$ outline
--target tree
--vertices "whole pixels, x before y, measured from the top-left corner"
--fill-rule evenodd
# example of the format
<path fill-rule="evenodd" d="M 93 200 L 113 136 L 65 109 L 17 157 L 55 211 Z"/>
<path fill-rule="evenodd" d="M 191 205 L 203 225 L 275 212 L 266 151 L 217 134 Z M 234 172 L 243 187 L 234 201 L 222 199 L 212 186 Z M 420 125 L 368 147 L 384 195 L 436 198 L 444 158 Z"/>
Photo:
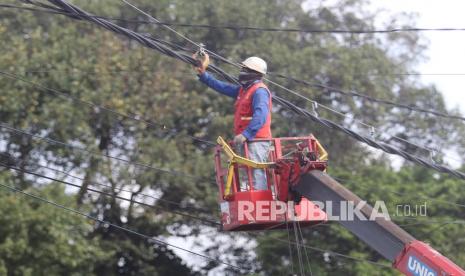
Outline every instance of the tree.
<path fill-rule="evenodd" d="M 94 269 L 98 263 L 105 263 L 108 259 L 112 259 L 114 254 L 113 250 L 106 250 L 98 237 L 90 237 L 94 227 L 86 220 L 46 204 L 42 204 L 18 194 L 8 193 L 7 189 L 2 186 L 0 196 L 0 243 L 0 275 L 94 275 Z M 54 184 L 51 184 L 41 189 L 28 189 L 29 192 L 68 206 L 74 205 L 74 197 L 65 194 L 64 188 Z M 1 173 L 2 184 L 12 186 L 14 181 L 9 176 L 5 177 L 5 173 Z"/>
<path fill-rule="evenodd" d="M 91 151 L 192 175 L 203 181 L 171 175 L 72 149 L 2 129 L 0 139 L 7 152 L 19 160 L 20 168 L 67 179 L 38 165 L 46 165 L 68 171 L 84 179 L 75 199 L 83 208 L 90 205 L 92 212 L 116 224 L 155 236 L 169 235 L 186 226 L 193 235 L 205 227 L 199 221 L 171 213 L 172 207 L 160 200 L 152 202 L 156 209 L 141 207 L 136 204 L 124 205 L 115 196 L 146 200 L 141 193 L 158 194 L 162 199 L 205 208 L 210 216 L 217 213 L 217 188 L 208 180 L 214 174 L 211 149 L 191 140 L 189 136 L 213 140 L 219 135 L 231 136 L 232 100 L 218 96 L 198 83 L 191 68 L 178 61 L 168 58 L 93 25 L 57 15 L 11 10 L 0 10 L 0 31 L 0 70 L 23 75 L 26 79 L 63 92 L 67 96 L 63 97 L 14 79 L 0 77 L 0 117 L 2 122 L 33 133 L 83 147 Z M 433 87 L 417 86 L 410 77 L 392 77 L 392 73 L 410 71 L 424 48 L 416 33 L 403 33 L 386 36 L 319 33 L 270 33 L 239 30 L 177 28 L 195 41 L 204 42 L 208 48 L 230 59 L 238 61 L 250 55 L 262 56 L 269 61 L 270 70 L 350 90 L 354 89 L 370 96 L 401 102 L 413 103 L 426 108 L 447 112 L 441 93 Z M 222 1 L 212 5 L 211 1 L 154 1 L 140 0 L 137 5 L 163 21 L 219 25 L 277 26 L 313 29 L 373 29 L 374 14 L 363 13 L 363 1 L 342 1 L 333 6 L 324 3 L 317 9 L 305 10 L 303 0 L 268 1 L 266 6 L 260 1 Z M 372 123 L 382 131 L 421 144 L 434 144 L 463 153 L 463 125 L 428 115 L 410 112 L 355 98 L 344 97 L 330 91 L 318 90 L 289 81 L 279 80 L 282 84 L 334 109 L 352 113 L 355 118 Z M 390 180 L 396 180 L 395 189 L 403 189 L 402 181 L 412 182 L 411 187 L 418 188 L 420 176 L 405 163 L 405 179 L 390 170 L 388 157 L 375 155 L 365 147 L 341 134 L 312 124 L 279 106 L 275 106 L 273 130 L 275 136 L 297 136 L 313 132 L 330 152 L 331 173 L 353 177 L 355 182 L 381 188 L 391 188 Z M 169 250 L 151 245 L 99 225 L 91 230 L 86 239 L 99 238 L 99 247 L 114 253 L 113 257 L 94 264 L 93 273 L 100 274 L 105 270 L 114 275 L 146 274 L 195 273 Z M 232 261 L 264 273 L 281 273 L 290 270 L 286 248 L 265 238 L 258 240 L 257 259 L 252 258 L 232 244 L 227 253 L 211 248 L 211 255 L 228 253 Z M 312 237 L 307 243 L 352 255 L 376 260 L 381 259 L 343 229 L 332 227 L 317 228 L 304 232 Z M 312 261 L 312 268 L 322 274 L 364 274 L 374 268 L 365 264 L 350 265 L 338 259 L 319 254 Z M 95 14 L 121 18 L 147 20 L 142 15 L 122 4 L 78 0 L 73 3 Z M 117 22 L 131 29 L 197 49 L 160 26 L 128 22 Z M 110 113 L 101 108 L 77 103 L 69 98 L 74 97 L 155 122 L 149 125 Z M 338 115 L 319 108 L 320 115 L 368 135 L 370 130 Z M 11 181 L 25 189 L 34 188 L 39 179 L 23 174 L 15 174 Z M 86 190 L 97 183 L 107 185 L 106 189 L 113 197 L 100 197 Z M 441 196 L 455 198 L 456 181 L 445 180 Z M 270 85 L 273 91 L 308 109 L 311 104 Z M 421 155 L 428 154 L 418 148 L 391 140 L 404 150 Z M 425 178 L 430 186 L 437 186 L 434 174 Z M 237 74 L 235 69 L 215 60 L 226 71 Z M 208 264 L 200 272 L 205 273 L 218 265 Z M 425 195 L 436 196 L 437 190 L 424 190 Z M 452 247 L 444 247 L 445 253 L 457 254 Z M 451 223 L 455 236 L 464 234 Z M 133 193 L 122 192 L 121 188 L 132 189 Z M 371 193 L 361 194 L 370 198 Z"/>

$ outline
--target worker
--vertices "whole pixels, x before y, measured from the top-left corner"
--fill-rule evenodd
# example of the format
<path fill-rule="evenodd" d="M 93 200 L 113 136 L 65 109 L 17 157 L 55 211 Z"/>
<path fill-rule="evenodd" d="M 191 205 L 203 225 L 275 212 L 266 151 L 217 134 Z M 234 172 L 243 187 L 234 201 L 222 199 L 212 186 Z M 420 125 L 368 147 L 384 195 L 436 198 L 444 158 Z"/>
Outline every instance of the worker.
<path fill-rule="evenodd" d="M 270 141 L 253 141 L 258 138 L 272 139 L 271 128 L 272 95 L 267 87 L 262 80 L 267 71 L 267 64 L 263 59 L 256 57 L 249 57 L 241 63 L 242 67 L 238 78 L 240 85 L 220 81 L 206 71 L 209 64 L 209 56 L 205 53 L 202 57 L 198 57 L 196 53 L 193 58 L 200 61 L 196 68 L 200 81 L 221 94 L 231 97 L 235 99 L 234 130 L 235 135 L 233 142 L 240 150 L 239 154 L 242 154 L 243 144 L 247 142 L 249 153 L 249 159 L 259 162 L 267 162 L 270 148 Z M 253 169 L 253 184 L 255 190 L 265 190 L 268 188 L 265 170 L 261 169 Z"/>

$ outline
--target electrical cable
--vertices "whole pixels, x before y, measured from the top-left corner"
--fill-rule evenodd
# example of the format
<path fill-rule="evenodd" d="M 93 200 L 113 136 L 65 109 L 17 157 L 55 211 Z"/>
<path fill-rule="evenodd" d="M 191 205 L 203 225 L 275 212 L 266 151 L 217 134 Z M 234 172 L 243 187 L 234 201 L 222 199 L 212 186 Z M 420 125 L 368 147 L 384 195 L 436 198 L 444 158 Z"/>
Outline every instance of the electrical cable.
<path fill-rule="evenodd" d="M 315 247 L 310 247 L 305 245 L 301 245 L 295 242 L 288 241 L 284 241 L 279 239 L 275 239 L 278 241 L 293 244 L 296 246 L 304 247 L 307 249 L 316 250 L 316 251 L 328 253 L 336 256 L 350 259 L 350 260 L 366 262 L 379 266 L 381 265 L 372 261 L 361 259 L 354 258 L 343 254 L 327 250 Z M 25 170 L 15 168 L 4 164 L 0 162 L 0 166 L 2 166 L 16 171 L 20 171 L 28 174 L 60 183 L 76 187 L 81 187 L 72 183 L 49 177 L 38 174 Z M 172 212 L 179 215 L 185 216 L 202 221 L 209 224 L 217 226 L 220 224 L 218 222 L 206 220 L 202 218 L 195 216 L 183 213 L 172 211 L 167 210 L 168 212 Z M 137 201 L 131 200 L 124 198 L 119 198 L 119 199 L 132 202 L 137 204 L 141 204 L 148 207 L 154 208 L 155 206 L 145 204 Z M 104 194 L 103 192 L 93 190 L 93 192 Z M 107 196 L 112 196 L 114 195 L 106 193 Z"/>
<path fill-rule="evenodd" d="M 337 177 L 332 176 L 332 178 L 336 180 L 342 184 L 350 184 L 354 187 L 361 187 L 361 188 L 366 190 L 371 189 L 373 189 L 384 192 L 388 192 L 397 195 L 403 196 L 405 197 L 412 196 L 412 194 L 407 194 L 391 190 L 386 188 L 382 188 L 377 186 L 369 186 L 363 183 L 358 183 Z M 420 198 L 433 201 L 441 204 L 450 205 L 462 208 L 465 208 L 465 204 L 461 203 L 454 202 L 442 200 L 422 195 L 415 194 L 414 196 L 417 198 Z"/>
<path fill-rule="evenodd" d="M 1 186 L 8 189 L 12 191 L 43 202 L 53 206 L 84 217 L 91 220 L 101 223 L 110 227 L 130 233 L 160 245 L 166 246 L 187 252 L 194 255 L 204 258 L 219 264 L 225 265 L 232 268 L 241 271 L 245 270 L 240 267 L 225 262 L 181 247 L 166 242 L 155 238 L 121 226 L 119 226 L 108 221 L 97 218 L 79 211 L 54 202 L 48 200 L 33 194 L 28 193 L 17 188 L 13 187 L 0 183 L 0 187 Z"/>
<path fill-rule="evenodd" d="M 184 204 L 170 200 L 143 193 L 137 193 L 137 195 L 146 198 L 150 198 L 159 201 L 164 202 L 170 205 L 177 205 L 182 209 L 186 209 L 193 210 L 197 212 L 208 213 L 211 211 L 206 209 L 195 206 L 185 206 Z M 85 178 L 77 176 L 65 171 L 38 164 L 33 165 L 47 170 L 49 170 L 58 173 L 77 180 L 85 181 Z M 0 156 L 1 155 L 14 160 L 13 162 L 17 167 L 22 168 L 19 164 L 21 161 L 16 158 L 12 157 L 12 155 L 0 152 Z M 92 181 L 88 183 L 95 186 L 99 186 L 107 188 L 113 188 L 111 185 L 108 185 Z M 120 188 L 115 188 L 115 189 L 121 192 L 133 193 L 135 192 L 128 189 Z M 2 162 L 1 160 L 0 158 L 0 162 Z"/>
<path fill-rule="evenodd" d="M 465 180 L 465 173 L 455 170 L 443 165 L 432 163 L 423 158 L 413 155 L 386 143 L 376 141 L 372 138 L 362 135 L 346 127 L 337 124 L 327 119 L 320 117 L 285 100 L 277 96 L 274 96 L 275 100 L 284 106 L 286 106 L 298 114 L 299 114 L 324 127 L 341 132 L 358 141 L 368 145 L 373 148 L 379 149 L 387 153 L 400 156 L 406 160 L 424 167 L 432 169 L 442 173 L 449 174 L 460 179 Z"/>
<path fill-rule="evenodd" d="M 295 275 L 294 264 L 294 260 L 292 252 L 292 248 L 290 235 L 290 231 L 288 222 L 288 218 L 286 215 L 285 218 L 286 230 L 288 241 L 288 246 L 290 261 L 292 271 L 292 275 Z"/>
<path fill-rule="evenodd" d="M 418 32 L 437 31 L 435 32 L 465 31 L 465 28 L 397 28 L 385 29 L 363 30 L 364 29 L 356 30 L 332 29 L 315 29 L 293 28 L 262 27 L 249 26 L 227 25 L 194 24 L 171 22 L 155 22 L 147 20 L 129 19 L 100 16 L 95 16 L 97 18 L 127 23 L 147 24 L 151 24 L 167 26 L 182 27 L 201 29 L 224 29 L 238 31 L 238 30 L 245 31 L 270 32 L 280 32 L 303 33 L 321 34 L 322 33 L 351 34 L 389 34 L 399 32 Z M 5 8 L 18 9 L 31 11 L 66 15 L 71 17 L 70 13 L 55 10 L 51 11 L 7 4 L 0 4 L 0 7 Z"/>
<path fill-rule="evenodd" d="M 134 162 L 127 159 L 122 158 L 104 153 L 102 153 L 72 145 L 67 143 L 56 140 L 31 133 L 24 130 L 18 129 L 10 126 L 0 121 L 0 128 L 17 133 L 28 136 L 32 138 L 39 139 L 46 142 L 55 144 L 85 152 L 91 155 L 103 157 L 116 160 L 124 163 L 129 164 L 146 169 L 151 169 L 162 173 L 171 174 L 169 175 L 184 177 L 200 181 L 209 181 L 213 183 L 217 182 L 213 179 L 208 179 L 200 178 L 196 176 L 179 171 L 156 167 L 148 164 L 138 162 Z"/>
<path fill-rule="evenodd" d="M 152 70 L 148 69 L 144 69 L 130 70 L 126 69 L 98 71 L 94 70 L 84 70 L 78 67 L 67 67 L 70 69 L 60 69 L 56 68 L 42 69 L 27 69 L 23 67 L 18 67 L 20 72 L 21 71 L 26 74 L 33 73 L 63 72 L 70 73 L 101 74 L 116 74 L 120 73 L 133 74 L 145 73 L 147 72 L 155 74 L 157 73 Z M 465 76 L 465 73 L 389 73 L 383 74 L 367 73 L 362 74 L 356 74 L 356 76 Z M 183 75 L 188 75 L 192 76 L 194 73 L 190 70 L 185 72 L 175 71 L 169 73 Z M 0 69 L 0 71 L 9 72 L 13 67 L 8 68 Z M 274 74 L 280 74 L 281 73 L 273 72 L 268 72 L 267 74 L 279 77 Z M 187 52 L 194 52 L 194 49 L 182 48 Z M 181 47 L 180 45 L 169 42 L 174 47 Z M 47 65 L 35 65 L 38 67 L 44 67 Z M 318 83 L 314 83 L 315 86 L 321 85 Z M 304 80 L 296 79 L 296 82 Z M 154 39 L 159 39 L 157 38 L 151 37 Z M 14 73 L 13 71 L 8 73 Z M 313 84 L 307 84 L 312 86 Z M 289 77 L 286 75 L 282 75 L 284 76 Z"/>
<path fill-rule="evenodd" d="M 95 21 L 92 15 L 90 15 L 76 7 L 61 0 L 57 0 L 51 1 L 56 5 L 62 7 L 63 10 L 68 9 L 69 15 L 75 19 L 77 15 L 81 20 L 86 19 L 102 26 L 114 32 L 125 35 L 137 40 L 145 46 L 151 48 L 151 44 L 146 41 L 147 37 L 129 30 L 105 21 L 106 20 Z M 342 113 L 331 108 L 320 104 L 303 96 L 296 92 L 265 78 L 269 82 L 305 100 L 342 116 L 353 119 L 353 115 L 352 117 L 347 114 Z M 236 79 L 221 71 L 222 70 L 212 65 L 207 68 L 213 70 L 209 70 L 218 73 L 227 80 L 237 83 Z M 389 135 L 392 137 L 415 146 L 426 150 L 431 153 L 434 149 L 418 145 L 402 138 L 397 136 Z M 206 50 L 209 53 L 229 64 L 238 67 L 242 66 L 210 51 Z M 165 27 L 186 39 L 195 46 L 201 47 L 201 45 L 191 40 L 185 36 L 179 33 L 175 30 L 167 26 Z M 123 1 L 148 17 L 153 21 L 157 22 L 158 20 L 125 1 Z M 176 54 L 173 50 L 165 49 L 168 53 L 161 51 L 161 52 L 170 56 L 176 57 Z M 371 125 L 367 124 L 358 120 L 354 121 L 371 129 L 376 129 Z M 180 59 L 186 62 L 192 64 L 192 60 Z M 76 12 L 74 13 L 70 12 L 70 10 Z M 71 16 L 70 14 L 75 14 L 75 16 Z M 189 55 L 188 58 L 193 59 Z M 158 50 L 160 49 L 154 48 Z"/>
<path fill-rule="evenodd" d="M 267 78 L 263 78 L 270 83 L 283 89 L 292 94 L 312 103 L 312 105 L 316 106 L 320 106 L 328 110 L 344 117 L 353 119 L 353 117 L 343 113 L 321 104 L 302 95 L 275 82 Z M 197 47 L 202 48 L 202 45 L 193 41 L 186 36 L 178 32 L 172 28 L 168 26 L 163 26 L 177 35 L 181 37 L 185 40 Z M 137 7 L 126 0 L 121 0 L 125 3 L 142 14 L 147 17 L 154 22 L 161 22 L 155 18 Z M 204 49 L 209 53 L 220 59 L 228 64 L 241 68 L 242 66 L 241 64 L 231 61 L 209 50 Z M 390 135 L 392 137 L 415 146 L 426 150 L 431 153 L 433 149 L 422 146 L 416 144 L 406 140 L 398 136 Z M 358 120 L 353 120 L 356 122 L 364 126 L 369 127 L 370 131 L 377 130 L 374 126 L 370 125 Z M 437 112 L 438 115 L 442 113 Z M 448 115 L 442 114 L 444 116 Z"/>
<path fill-rule="evenodd" d="M 319 83 L 314 83 L 288 76 L 277 73 L 269 73 L 269 75 L 289 80 L 312 87 L 315 87 L 321 89 L 330 93 L 334 92 L 345 96 L 352 97 L 356 97 L 361 98 L 365 100 L 382 104 L 393 106 L 398 108 L 405 109 L 412 111 L 419 112 L 450 119 L 456 119 L 460 120 L 465 121 L 465 117 L 457 115 L 452 115 L 434 110 L 422 108 L 417 106 L 413 104 L 404 104 L 391 101 L 390 100 L 380 99 L 359 93 L 355 91 L 345 91 L 341 89 L 323 84 Z"/>
<path fill-rule="evenodd" d="M 70 186 L 77 188 L 82 188 L 82 186 L 69 182 L 40 174 L 16 167 L 0 162 L 0 166 L 19 172 L 34 176 L 52 181 Z M 131 199 L 126 198 L 118 195 L 107 192 L 101 191 L 91 188 L 87 187 L 87 190 L 94 193 L 100 194 L 107 197 L 115 198 L 120 200 L 129 202 L 133 203 L 153 209 L 161 208 L 158 206 L 156 206 L 139 201 Z M 167 211 L 179 215 L 195 219 L 211 225 L 217 226 L 222 225 L 216 221 L 210 220 L 211 219 L 202 218 L 189 214 L 172 210 Z"/>
<path fill-rule="evenodd" d="M 447 173 L 461 179 L 465 179 L 465 173 L 452 169 L 446 166 L 432 163 L 422 158 L 415 156 L 388 144 L 378 142 L 371 138 L 359 134 L 348 128 L 339 125 L 326 119 L 321 118 L 275 95 L 274 99 L 283 106 L 288 108 L 296 113 L 306 117 L 312 121 L 328 128 L 342 132 L 354 139 L 390 154 L 398 155 L 409 161 L 425 167 L 430 168 L 442 173 Z M 192 65 L 197 65 L 197 61 L 187 55 L 183 56 L 165 46 L 148 39 L 142 35 L 128 29 L 124 28 L 102 19 L 95 18 L 79 8 L 68 3 L 62 0 L 47 0 L 65 11 L 71 13 L 75 19 L 87 20 L 99 25 L 113 32 L 124 35 L 139 42 L 145 46 L 159 51 L 164 54 L 181 60 Z M 230 76 L 220 69 L 213 66 L 209 66 L 209 70 L 217 73 L 221 75 L 227 80 L 237 83 L 236 79 Z"/>
<path fill-rule="evenodd" d="M 438 202 L 450 204 L 452 204 L 454 203 L 443 201 L 442 201 L 435 199 L 427 197 L 423 197 L 437 202 Z M 464 204 L 453 204 L 456 205 L 461 207 L 465 207 L 465 205 Z M 398 194 L 399 194 L 401 193 L 390 191 L 391 192 Z M 343 180 L 341 181 L 345 181 L 347 180 Z M 211 141 L 206 141 L 209 142 Z M 47 89 L 49 89 L 48 87 Z M 213 143 L 212 141 L 211 143 Z M 341 180 L 340 178 L 339 180 Z"/>
<path fill-rule="evenodd" d="M 190 135 L 178 132 L 175 128 L 168 128 L 165 124 L 157 123 L 153 121 L 146 119 L 142 118 L 142 116 L 137 114 L 130 115 L 114 110 L 103 105 L 101 105 L 75 97 L 69 94 L 59 90 L 47 87 L 41 84 L 30 81 L 16 74 L 8 73 L 0 70 L 0 74 L 8 78 L 21 81 L 39 89 L 44 92 L 51 93 L 60 97 L 67 100 L 70 100 L 77 103 L 83 104 L 95 109 L 104 110 L 104 111 L 124 118 L 143 123 L 149 127 L 158 130 L 164 131 L 174 135 L 182 135 L 188 137 L 194 141 L 199 142 L 205 144 L 209 146 L 216 146 L 216 144 L 211 141 L 206 140 Z"/>
<path fill-rule="evenodd" d="M 376 262 L 371 260 L 354 257 L 344 254 L 335 252 L 330 250 L 324 249 L 318 247 L 306 245 L 300 245 L 306 248 L 317 252 L 324 253 L 337 257 L 343 258 L 358 262 L 364 262 L 378 267 L 392 269 L 392 266 Z M 278 238 L 268 237 L 272 240 L 287 243 L 288 241 Z M 298 244 L 296 243 L 291 241 L 291 244 L 296 245 Z"/>
<path fill-rule="evenodd" d="M 311 267 L 310 259 L 307 250 L 308 249 L 304 246 L 303 247 L 304 253 L 306 258 L 306 262 L 307 262 L 310 274 L 310 276 L 314 275 Z M 300 222 L 301 221 L 298 221 L 296 222 L 298 230 L 300 234 L 300 237 L 302 245 L 304 245 L 305 245 L 305 241 L 301 227 Z"/>
<path fill-rule="evenodd" d="M 355 258 L 350 256 L 324 249 L 316 247 L 311 247 L 304 245 L 298 245 L 301 246 L 305 246 L 305 248 L 322 252 L 328 253 L 336 256 L 339 257 L 346 258 L 355 261 L 365 262 L 379 266 L 380 266 L 380 264 L 373 261 L 362 259 Z M 49 177 L 34 173 L 33 175 L 60 183 L 67 182 L 61 180 Z M 279 239 L 271 238 L 274 240 L 284 243 L 288 243 L 297 246 L 297 243 L 290 241 L 286 241 Z M 218 225 L 219 223 L 218 222 L 208 221 L 203 221 L 208 223 L 209 224 L 213 224 Z M 7 167 L 7 168 L 12 167 L 7 164 L 2 164 L 4 163 L 0 162 L 0 166 Z M 192 219 L 203 220 L 203 219 L 198 217 L 189 215 Z M 253 236 L 257 236 L 252 233 L 248 233 Z M 24 173 L 28 173 L 29 175 L 29 171 L 24 171 Z M 443 221 L 439 222 L 438 220 L 436 223 L 443 223 Z M 76 185 L 71 183 L 73 187 L 74 186 L 78 186 Z M 321 226 L 324 224 L 320 224 L 316 226 Z M 184 214 L 180 214 L 178 215 L 182 215 Z M 137 202 L 133 202 L 136 203 L 137 205 Z M 166 211 L 170 212 L 169 210 Z M 430 223 L 432 223 L 431 220 Z"/>
<path fill-rule="evenodd" d="M 451 115 L 446 113 L 419 107 L 413 104 L 404 104 L 382 99 L 380 99 L 366 95 L 353 91 L 344 91 L 344 90 L 319 83 L 314 83 L 277 73 L 270 72 L 269 75 L 289 80 L 310 86 L 319 88 L 325 90 L 331 90 L 328 92 L 333 92 L 347 96 L 362 98 L 369 101 L 394 106 L 403 109 L 435 115 L 440 117 L 465 121 L 465 117 L 457 115 Z M 167 24 L 159 21 L 149 15 L 128 2 L 126 0 L 125 2 L 151 18 L 151 20 L 145 22 L 150 23 L 158 24 L 166 27 L 180 35 L 185 39 L 197 46 L 201 46 L 168 26 L 176 26 L 176 24 Z M 180 50 L 189 51 L 190 49 L 183 48 L 169 42 L 153 38 L 149 38 L 151 39 L 165 44 L 171 47 L 175 47 Z M 420 29 L 414 28 L 412 29 L 405 29 L 406 31 L 410 30 L 465 30 L 465 29 L 443 28 L 445 29 Z M 402 29 L 392 29 L 394 30 L 376 31 L 368 31 L 372 33 L 380 32 L 389 33 L 399 31 Z M 216 57 L 224 61 L 226 59 L 213 52 L 206 50 Z M 99 16 L 94 16 L 92 17 L 111 20 L 111 19 Z M 64 12 L 60 14 L 71 16 L 73 14 Z M 360 31 L 356 31 L 356 33 L 361 33 Z M 55 11 L 52 13 L 60 13 Z M 341 32 L 340 30 L 335 32 Z"/>
<path fill-rule="evenodd" d="M 297 245 L 296 247 L 298 260 L 299 264 L 300 273 L 301 276 L 305 276 L 304 269 L 304 264 L 302 255 L 301 248 L 303 245 L 304 244 L 300 244 L 300 241 L 299 236 L 297 230 L 296 221 L 295 219 L 292 221 L 293 225 L 294 235 L 294 239 Z"/>

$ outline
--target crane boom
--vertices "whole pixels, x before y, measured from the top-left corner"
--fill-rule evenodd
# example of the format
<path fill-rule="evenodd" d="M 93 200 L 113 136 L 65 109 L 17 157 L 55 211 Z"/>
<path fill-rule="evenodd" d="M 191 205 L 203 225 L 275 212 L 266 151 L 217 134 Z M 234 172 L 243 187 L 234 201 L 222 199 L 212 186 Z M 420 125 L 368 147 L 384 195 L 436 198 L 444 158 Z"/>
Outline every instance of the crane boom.
<path fill-rule="evenodd" d="M 384 217 L 378 217 L 374 220 L 369 219 L 373 212 L 373 208 L 364 202 L 356 195 L 325 173 L 317 170 L 313 170 L 302 176 L 299 182 L 291 188 L 295 192 L 312 201 L 327 202 L 332 202 L 331 211 L 332 215 L 341 217 L 341 205 L 351 201 L 355 207 L 361 203 L 360 211 L 365 218 L 356 216 L 352 219 L 348 220 L 339 220 L 340 224 L 351 232 L 384 257 L 392 262 L 394 267 L 405 275 L 412 276 L 439 276 L 454 275 L 465 276 L 465 271 L 457 265 L 425 243 L 417 240 L 390 220 Z M 327 212 L 327 205 L 323 205 L 323 211 Z"/>

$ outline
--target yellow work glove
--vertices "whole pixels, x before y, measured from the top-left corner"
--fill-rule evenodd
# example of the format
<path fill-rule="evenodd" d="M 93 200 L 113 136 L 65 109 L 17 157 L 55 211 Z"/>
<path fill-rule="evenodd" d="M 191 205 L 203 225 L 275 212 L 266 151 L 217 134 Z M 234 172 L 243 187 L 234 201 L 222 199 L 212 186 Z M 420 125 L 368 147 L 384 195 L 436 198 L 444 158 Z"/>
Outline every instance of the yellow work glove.
<path fill-rule="evenodd" d="M 198 65 L 195 68 L 198 73 L 199 74 L 204 74 L 209 65 L 209 56 L 206 52 L 204 55 L 200 56 L 199 57 L 198 53 L 194 53 L 192 57 L 196 60 L 198 61 Z"/>

